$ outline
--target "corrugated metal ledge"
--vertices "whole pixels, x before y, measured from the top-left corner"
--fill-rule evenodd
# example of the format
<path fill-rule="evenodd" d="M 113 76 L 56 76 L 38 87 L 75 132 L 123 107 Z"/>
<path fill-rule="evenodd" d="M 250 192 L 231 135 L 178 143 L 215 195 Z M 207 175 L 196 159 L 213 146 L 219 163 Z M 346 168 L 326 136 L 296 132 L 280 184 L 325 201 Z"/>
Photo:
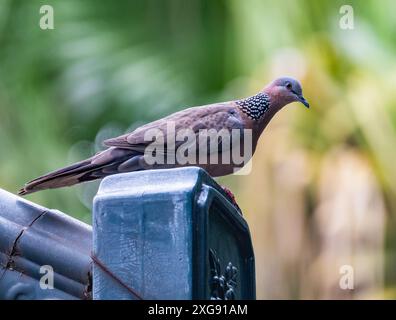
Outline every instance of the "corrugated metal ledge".
<path fill-rule="evenodd" d="M 0 189 L 0 299 L 91 299 L 91 267 L 92 262 L 90 255 L 92 244 L 92 230 L 90 226 L 75 219 L 57 210 L 51 210 L 40 206 Z M 40 272 L 40 267 L 45 265 L 51 266 L 54 272 L 54 289 L 43 289 L 40 285 L 40 280 L 45 274 Z"/>

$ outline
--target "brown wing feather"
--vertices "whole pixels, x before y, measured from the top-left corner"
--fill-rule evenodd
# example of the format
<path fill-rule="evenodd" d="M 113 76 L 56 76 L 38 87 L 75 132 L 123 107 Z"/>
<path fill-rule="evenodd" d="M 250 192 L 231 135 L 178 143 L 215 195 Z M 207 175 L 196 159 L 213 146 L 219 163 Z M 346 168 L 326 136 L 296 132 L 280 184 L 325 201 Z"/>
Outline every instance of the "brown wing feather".
<path fill-rule="evenodd" d="M 183 129 L 192 129 L 196 134 L 202 129 L 213 129 L 217 130 L 226 129 L 239 129 L 243 128 L 243 123 L 235 109 L 234 103 L 230 102 L 184 109 L 167 117 L 147 124 L 130 133 L 111 139 L 105 140 L 104 143 L 106 146 L 130 149 L 142 152 L 146 146 L 153 141 L 145 141 L 145 134 L 151 129 L 161 130 L 164 135 L 164 141 L 166 141 L 167 135 L 167 125 L 172 122 L 174 123 L 176 132 Z"/>

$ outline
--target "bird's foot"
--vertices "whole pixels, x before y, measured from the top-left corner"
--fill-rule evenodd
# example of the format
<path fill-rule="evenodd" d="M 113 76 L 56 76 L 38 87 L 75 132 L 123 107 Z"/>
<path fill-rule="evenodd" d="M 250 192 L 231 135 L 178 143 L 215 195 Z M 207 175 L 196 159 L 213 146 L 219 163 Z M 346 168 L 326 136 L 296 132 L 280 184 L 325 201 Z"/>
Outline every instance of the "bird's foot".
<path fill-rule="evenodd" d="M 239 206 L 236 201 L 235 195 L 226 187 L 225 186 L 221 186 L 223 190 L 226 194 L 231 202 L 237 209 L 242 216 L 242 212 Z"/>

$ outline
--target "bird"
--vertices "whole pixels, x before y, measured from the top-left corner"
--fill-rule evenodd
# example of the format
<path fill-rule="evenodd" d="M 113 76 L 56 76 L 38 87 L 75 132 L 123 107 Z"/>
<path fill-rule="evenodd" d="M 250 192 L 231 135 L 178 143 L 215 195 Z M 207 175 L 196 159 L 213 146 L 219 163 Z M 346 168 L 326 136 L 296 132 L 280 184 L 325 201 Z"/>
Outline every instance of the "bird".
<path fill-rule="evenodd" d="M 253 156 L 260 136 L 274 115 L 285 106 L 293 102 L 299 102 L 309 109 L 309 104 L 303 95 L 300 82 L 292 77 L 281 77 L 274 80 L 253 96 L 236 100 L 188 108 L 172 114 L 166 117 L 146 124 L 129 133 L 103 141 L 103 145 L 108 148 L 89 158 L 41 176 L 25 184 L 23 188 L 17 193 L 22 196 L 42 190 L 70 186 L 85 182 L 103 178 L 109 175 L 142 170 L 180 167 L 193 165 L 203 168 L 213 177 L 224 176 L 235 172 L 235 166 L 231 163 L 223 161 L 212 163 L 208 159 L 193 164 L 189 163 L 182 164 L 173 162 L 155 163 L 149 163 L 145 150 L 152 144 L 153 140 L 147 141 L 147 134 L 152 130 L 158 130 L 163 133 L 166 141 L 169 137 L 168 126 L 173 123 L 176 132 L 187 130 L 197 136 L 203 129 L 230 132 L 234 130 L 251 130 L 251 154 L 249 158 Z M 183 145 L 177 141 L 173 146 L 164 143 L 162 149 L 152 153 L 155 155 L 168 155 L 177 152 Z M 217 151 L 207 150 L 207 156 L 215 152 L 219 154 L 230 148 L 226 147 L 224 141 L 220 138 L 217 142 Z M 242 137 L 239 142 L 243 145 L 247 143 Z M 200 149 L 203 144 L 195 143 Z"/>

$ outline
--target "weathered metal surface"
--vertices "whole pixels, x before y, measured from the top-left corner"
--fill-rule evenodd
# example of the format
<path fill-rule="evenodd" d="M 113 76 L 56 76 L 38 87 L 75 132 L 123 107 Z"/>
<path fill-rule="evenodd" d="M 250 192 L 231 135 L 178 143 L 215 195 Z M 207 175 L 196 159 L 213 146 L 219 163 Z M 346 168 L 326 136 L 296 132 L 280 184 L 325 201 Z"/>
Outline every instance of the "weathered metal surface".
<path fill-rule="evenodd" d="M 93 299 L 136 299 L 137 295 L 144 299 L 255 299 L 255 279 L 253 250 L 247 224 L 235 207 L 230 202 L 221 188 L 203 170 L 192 167 L 187 168 L 135 172 L 107 177 L 102 183 L 94 202 L 93 225 L 93 253 L 102 266 L 94 265 L 93 272 Z"/>
<path fill-rule="evenodd" d="M 92 232 L 91 227 L 57 210 L 51 210 L 32 203 L 5 191 L 0 189 L 0 299 L 89 299 L 91 295 L 90 275 L 91 271 L 91 261 L 90 254 L 92 242 Z M 54 289 L 41 289 L 39 281 L 46 273 L 40 273 L 41 266 L 51 266 L 54 272 Z"/>
<path fill-rule="evenodd" d="M 131 299 L 135 298 L 152 299 L 255 299 L 254 257 L 248 227 L 244 219 L 230 202 L 221 188 L 203 170 L 196 168 L 148 171 L 117 175 L 104 179 L 94 203 L 94 268 L 93 289 L 94 299 Z M 91 299 L 91 227 L 56 210 L 52 210 L 39 206 L 0 189 L 0 299 Z M 43 275 L 40 271 L 41 266 L 52 266 L 54 273 L 54 289 L 43 289 L 39 282 Z"/>

